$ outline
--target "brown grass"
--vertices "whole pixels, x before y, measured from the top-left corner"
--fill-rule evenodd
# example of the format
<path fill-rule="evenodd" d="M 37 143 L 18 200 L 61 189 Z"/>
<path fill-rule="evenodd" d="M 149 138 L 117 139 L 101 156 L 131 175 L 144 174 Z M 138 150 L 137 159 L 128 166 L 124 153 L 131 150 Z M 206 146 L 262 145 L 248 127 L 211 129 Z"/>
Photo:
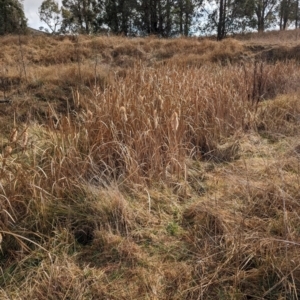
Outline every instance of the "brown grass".
<path fill-rule="evenodd" d="M 263 32 L 249 33 L 235 36 L 238 40 L 251 42 L 263 45 L 268 44 L 278 44 L 285 45 L 285 46 L 294 44 L 294 45 L 299 43 L 300 34 L 300 30 L 298 28 L 297 30 L 293 30 L 279 31 L 276 30 Z"/>
<path fill-rule="evenodd" d="M 299 64 L 296 55 L 271 61 L 262 54 L 266 49 L 264 43 L 260 51 L 248 42 L 228 39 L 221 43 L 200 39 L 183 39 L 165 40 L 152 37 L 131 39 L 114 37 L 22 37 L 23 59 L 17 37 L 9 36 L 0 39 L 0 92 L 12 98 L 11 104 L 0 103 L 1 144 L 0 167 L 0 237 L 1 299 L 286 299 L 298 299 L 300 294 L 299 185 Z"/>

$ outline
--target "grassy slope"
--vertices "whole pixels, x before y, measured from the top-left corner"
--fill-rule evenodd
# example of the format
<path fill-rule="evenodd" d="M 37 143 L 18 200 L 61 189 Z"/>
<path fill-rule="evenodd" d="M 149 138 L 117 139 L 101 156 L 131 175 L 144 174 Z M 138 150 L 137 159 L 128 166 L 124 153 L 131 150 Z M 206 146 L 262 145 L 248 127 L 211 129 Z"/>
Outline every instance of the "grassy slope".
<path fill-rule="evenodd" d="M 298 89 L 300 75 L 297 52 L 298 39 L 296 30 L 278 37 L 276 32 L 261 37 L 254 35 L 218 42 L 193 39 L 163 40 L 153 38 L 141 39 L 79 37 L 78 41 L 71 38 L 22 37 L 20 46 L 17 36 L 0 38 L 0 90 L 13 99 L 11 105 L 0 104 L 0 114 L 2 151 L 0 176 L 1 198 L 0 230 L 2 237 L 0 299 L 296 299 L 300 293 L 299 216 L 299 119 L 300 109 Z"/>

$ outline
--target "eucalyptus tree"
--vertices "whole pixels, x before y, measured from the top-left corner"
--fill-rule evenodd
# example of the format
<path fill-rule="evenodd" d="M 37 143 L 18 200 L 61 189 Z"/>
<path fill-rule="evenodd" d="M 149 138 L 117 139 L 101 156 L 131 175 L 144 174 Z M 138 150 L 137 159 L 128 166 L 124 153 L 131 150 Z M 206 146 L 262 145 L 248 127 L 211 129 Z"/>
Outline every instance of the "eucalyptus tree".
<path fill-rule="evenodd" d="M 299 0 L 296 0 L 295 3 L 295 12 L 294 10 L 295 18 L 295 26 L 296 30 L 298 28 L 299 16 Z"/>
<path fill-rule="evenodd" d="M 266 29 L 273 25 L 276 21 L 276 7 L 278 3 L 278 0 L 255 0 L 254 3 L 254 9 L 256 24 L 256 28 L 259 32 L 263 32 Z"/>
<path fill-rule="evenodd" d="M 298 26 L 298 21 L 299 1 L 297 0 L 281 0 L 277 7 L 277 11 L 279 16 L 279 22 L 280 30 L 286 30 L 289 24 L 290 23 L 295 22 L 295 28 L 299 27 Z"/>
<path fill-rule="evenodd" d="M 207 16 L 207 22 L 204 27 L 203 30 L 207 32 L 217 32 L 217 40 L 222 40 L 228 33 L 242 32 L 254 26 L 253 16 L 254 14 L 254 0 L 212 0 L 209 2 L 213 8 L 211 11 L 207 11 L 204 7 L 202 11 L 203 14 L 203 10 Z"/>
<path fill-rule="evenodd" d="M 112 32 L 119 34 L 129 35 L 134 34 L 137 30 L 136 22 L 137 18 L 137 0 L 105 0 L 104 5 L 104 16 L 103 20 L 105 24 L 109 27 Z"/>
<path fill-rule="evenodd" d="M 175 1 L 175 14 L 177 21 L 177 29 L 179 34 L 182 35 L 188 36 L 190 32 L 190 28 L 194 17 L 196 15 L 196 11 L 200 9 L 203 4 L 204 0 L 179 0 Z"/>
<path fill-rule="evenodd" d="M 189 35 L 192 22 L 197 9 L 203 4 L 203 0 L 139 0 L 138 3 L 139 20 L 138 24 L 141 32 L 145 34 L 151 34 L 158 35 L 166 37 L 177 35 Z"/>
<path fill-rule="evenodd" d="M 164 5 L 163 1 L 159 0 L 140 0 L 138 3 L 138 9 L 140 18 L 139 23 L 139 27 L 141 31 L 145 34 L 159 34 L 163 35 L 164 25 L 164 17 L 163 12 L 164 8 L 163 5 Z"/>
<path fill-rule="evenodd" d="M 58 4 L 59 3 L 54 0 L 44 0 L 39 8 L 39 14 L 40 20 L 46 24 L 49 28 L 52 34 L 55 34 L 59 32 L 62 22 L 61 9 Z M 48 31 L 48 29 L 45 30 Z"/>
<path fill-rule="evenodd" d="M 22 2 L 18 0 L 0 0 L 0 35 L 1 35 L 9 33 L 16 33 L 25 32 L 27 27 L 27 20 L 24 13 Z"/>
<path fill-rule="evenodd" d="M 99 16 L 101 15 L 102 7 L 102 1 L 98 0 L 62 0 L 62 31 L 64 32 L 69 31 L 73 31 L 86 34 L 89 34 L 98 30 L 101 25 L 101 21 Z"/>
<path fill-rule="evenodd" d="M 279 22 L 280 30 L 285 30 L 287 26 L 288 21 L 291 13 L 291 7 L 292 1 L 290 0 L 282 0 L 279 5 L 278 7 L 278 11 L 280 20 Z"/>

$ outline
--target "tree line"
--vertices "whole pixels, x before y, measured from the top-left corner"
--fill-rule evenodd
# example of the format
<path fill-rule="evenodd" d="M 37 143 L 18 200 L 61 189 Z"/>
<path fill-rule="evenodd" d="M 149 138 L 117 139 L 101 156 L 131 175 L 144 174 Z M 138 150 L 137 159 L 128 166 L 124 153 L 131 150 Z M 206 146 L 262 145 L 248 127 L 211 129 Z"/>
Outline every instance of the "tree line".
<path fill-rule="evenodd" d="M 2 35 L 8 33 L 19 33 L 24 32 L 27 26 L 27 20 L 26 20 L 23 8 L 21 1 L 17 0 L 0 0 L 0 35 Z"/>
<path fill-rule="evenodd" d="M 223 39 L 227 34 L 252 30 L 263 31 L 276 25 L 283 31 L 291 24 L 298 29 L 299 17 L 299 0 L 62 0 L 61 6 L 54 0 L 44 0 L 39 8 L 40 19 L 48 26 L 44 29 L 53 34 L 68 33 L 94 34 L 106 31 L 127 36 L 135 36 L 158 35 L 164 37 L 169 37 L 181 35 L 188 36 L 196 32 L 207 34 L 216 33 L 219 40 Z M 21 0 L 0 0 L 0 34 L 14 32 L 26 26 L 26 21 Z"/>

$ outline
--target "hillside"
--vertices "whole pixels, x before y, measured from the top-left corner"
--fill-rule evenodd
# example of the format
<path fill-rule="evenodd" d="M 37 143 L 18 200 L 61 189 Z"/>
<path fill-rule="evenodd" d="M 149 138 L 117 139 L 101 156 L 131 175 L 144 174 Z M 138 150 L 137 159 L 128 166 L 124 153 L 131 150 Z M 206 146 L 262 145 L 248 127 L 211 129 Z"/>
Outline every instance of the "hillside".
<path fill-rule="evenodd" d="M 92 37 L 8 36 L 0 38 L 0 123 L 1 127 L 0 184 L 1 207 L 0 224 L 0 268 L 0 299 L 246 299 L 297 299 L 300 295 L 300 191 L 300 146 L 299 142 L 300 100 L 299 90 L 300 74 L 300 30 L 238 36 L 218 42 L 200 38 L 160 39 L 156 38 Z"/>

